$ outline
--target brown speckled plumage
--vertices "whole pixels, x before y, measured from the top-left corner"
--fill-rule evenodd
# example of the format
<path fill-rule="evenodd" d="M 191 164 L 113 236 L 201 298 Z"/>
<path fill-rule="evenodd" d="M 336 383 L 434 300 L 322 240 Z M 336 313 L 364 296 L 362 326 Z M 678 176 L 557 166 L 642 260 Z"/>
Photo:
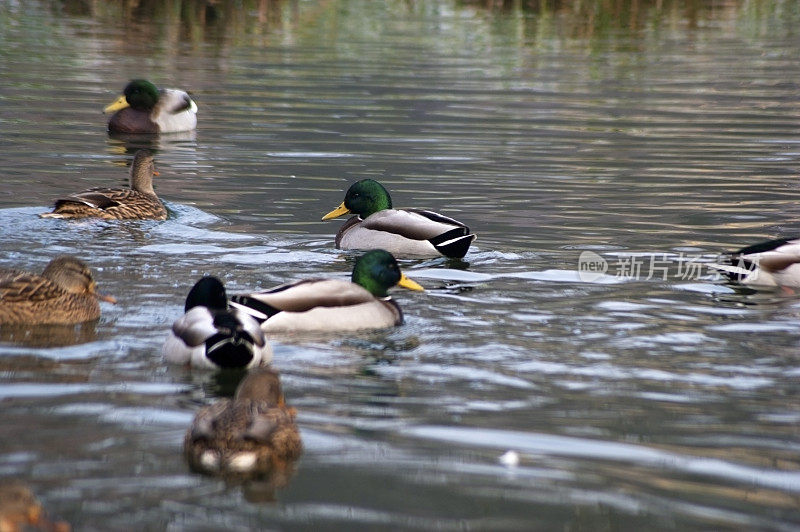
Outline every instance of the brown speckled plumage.
<path fill-rule="evenodd" d="M 28 487 L 17 482 L 0 485 L 0 531 L 18 532 L 30 529 L 27 527 L 38 524 L 42 511 L 41 505 Z"/>
<path fill-rule="evenodd" d="M 271 369 L 259 368 L 250 372 L 240 384 L 233 400 L 225 399 L 203 408 L 197 414 L 184 439 L 184 450 L 190 466 L 197 471 L 214 474 L 256 476 L 267 475 L 276 470 L 286 470 L 302 453 L 302 442 L 294 420 L 296 412 L 284 404 L 278 374 Z"/>
<path fill-rule="evenodd" d="M 71 526 L 63 521 L 52 521 L 47 518 L 41 504 L 30 489 L 24 484 L 15 480 L 2 480 L 0 484 L 0 532 L 30 532 L 34 531 L 63 532 L 71 532 Z"/>
<path fill-rule="evenodd" d="M 18 270 L 0 270 L 0 325 L 21 324 L 33 325 L 46 324 L 73 324 L 97 319 L 100 314 L 99 297 L 112 302 L 113 298 L 96 294 L 96 286 L 91 273 L 85 263 L 71 256 L 61 256 L 52 260 L 41 275 Z"/>
<path fill-rule="evenodd" d="M 147 150 L 139 150 L 135 155 L 131 168 L 130 179 L 130 188 L 94 188 L 57 199 L 53 211 L 41 215 L 42 217 L 61 218 L 85 218 L 90 217 L 121 220 L 144 219 L 163 220 L 167 219 L 167 211 L 156 195 L 152 185 L 153 176 L 155 172 L 153 154 Z"/>

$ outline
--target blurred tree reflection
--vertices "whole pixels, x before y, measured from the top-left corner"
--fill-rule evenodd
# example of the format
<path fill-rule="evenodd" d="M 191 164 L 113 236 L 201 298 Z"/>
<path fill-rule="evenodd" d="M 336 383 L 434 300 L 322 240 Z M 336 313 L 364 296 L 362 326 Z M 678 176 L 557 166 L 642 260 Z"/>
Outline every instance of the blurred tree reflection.
<path fill-rule="evenodd" d="M 234 2 L 211 0 L 62 0 L 53 4 L 54 8 L 74 16 L 85 16 L 104 22 L 122 23 L 138 39 L 161 39 L 166 37 L 168 41 L 180 40 L 191 43 L 199 43 L 203 41 L 237 43 L 244 41 L 252 42 L 254 38 L 268 34 L 272 29 L 282 27 L 297 11 L 297 0 L 242 0 Z"/>
<path fill-rule="evenodd" d="M 695 27 L 708 24 L 728 25 L 746 33 L 763 34 L 770 32 L 796 33 L 800 24 L 800 2 L 794 0 L 593 0 L 241 0 L 236 2 L 219 0 L 49 0 L 44 0 L 56 12 L 88 17 L 104 25 L 121 25 L 126 29 L 125 41 L 154 44 L 165 50 L 180 46 L 196 48 L 209 42 L 221 48 L 270 45 L 275 38 L 292 41 L 306 39 L 322 40 L 331 35 L 376 35 L 388 30 L 380 25 L 393 18 L 412 17 L 427 21 L 468 26 L 476 21 L 496 36 L 501 36 L 520 46 L 535 46 L 545 40 L 560 41 L 582 39 L 591 47 L 609 36 Z"/>

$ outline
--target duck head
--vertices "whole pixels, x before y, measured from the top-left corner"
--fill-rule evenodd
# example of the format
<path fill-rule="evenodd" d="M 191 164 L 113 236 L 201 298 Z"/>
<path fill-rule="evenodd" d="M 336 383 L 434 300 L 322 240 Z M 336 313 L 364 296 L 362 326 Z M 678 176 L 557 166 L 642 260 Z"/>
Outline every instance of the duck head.
<path fill-rule="evenodd" d="M 244 400 L 248 400 L 267 403 L 272 406 L 284 406 L 284 399 L 279 376 L 277 372 L 268 368 L 258 368 L 250 371 L 237 387 L 234 399 L 239 401 Z"/>
<path fill-rule="evenodd" d="M 65 255 L 56 258 L 50 261 L 41 275 L 48 279 L 69 293 L 78 294 L 88 294 L 101 300 L 112 303 L 116 303 L 116 299 L 111 296 L 101 294 L 97 292 L 96 285 L 91 272 L 87 265 L 82 261 L 73 256 Z"/>
<path fill-rule="evenodd" d="M 134 79 L 127 84 L 121 96 L 111 104 L 104 108 L 105 113 L 113 112 L 128 107 L 142 111 L 149 111 L 154 108 L 159 98 L 159 92 L 156 86 L 152 83 L 143 79 Z"/>
<path fill-rule="evenodd" d="M 388 297 L 388 289 L 396 285 L 415 291 L 424 291 L 423 287 L 407 277 L 402 273 L 396 260 L 392 254 L 384 250 L 372 250 L 365 253 L 357 259 L 352 274 L 351 280 L 366 289 L 376 297 Z"/>
<path fill-rule="evenodd" d="M 228 305 L 227 295 L 224 287 L 222 283 L 218 278 L 211 276 L 205 276 L 197 281 L 187 296 L 185 304 L 185 312 L 187 312 L 192 308 L 199 306 L 206 307 L 212 309 L 226 309 Z"/>
<path fill-rule="evenodd" d="M 336 209 L 325 215 L 322 219 L 327 220 L 351 213 L 357 214 L 363 219 L 379 211 L 392 208 L 392 204 L 390 196 L 387 190 L 377 181 L 370 179 L 365 179 L 352 184 L 346 193 L 343 203 Z"/>

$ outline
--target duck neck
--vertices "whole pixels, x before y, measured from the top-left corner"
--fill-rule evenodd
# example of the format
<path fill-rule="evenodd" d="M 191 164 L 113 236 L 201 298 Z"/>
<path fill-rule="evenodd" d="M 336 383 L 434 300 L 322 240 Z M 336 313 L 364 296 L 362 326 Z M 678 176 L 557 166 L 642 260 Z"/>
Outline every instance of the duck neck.
<path fill-rule="evenodd" d="M 383 210 L 391 209 L 392 205 L 391 198 L 385 188 L 378 184 L 379 189 L 376 190 L 360 214 L 364 218 Z"/>
<path fill-rule="evenodd" d="M 385 298 L 389 297 L 388 288 L 376 279 L 373 278 L 360 272 L 354 272 L 351 278 L 352 282 L 361 286 L 370 292 L 374 296 L 377 298 Z"/>
<path fill-rule="evenodd" d="M 152 160 L 146 161 L 135 161 L 131 168 L 130 183 L 131 181 L 131 188 L 139 192 L 152 195 L 155 195 L 153 184 L 154 166 Z"/>

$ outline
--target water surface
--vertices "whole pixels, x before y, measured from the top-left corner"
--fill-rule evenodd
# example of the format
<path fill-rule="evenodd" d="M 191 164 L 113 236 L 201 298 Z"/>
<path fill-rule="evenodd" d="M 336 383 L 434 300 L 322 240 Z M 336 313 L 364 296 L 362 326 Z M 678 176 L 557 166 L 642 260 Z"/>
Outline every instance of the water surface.
<path fill-rule="evenodd" d="M 120 3 L 29 2 L 0 4 L 0 164 L 0 266 L 39 271 L 57 253 L 74 253 L 92 264 L 100 289 L 120 299 L 95 323 L 57 330 L 0 332 L 0 476 L 25 480 L 50 512 L 81 530 L 172 529 L 335 528 L 482 529 L 792 529 L 800 525 L 799 299 L 792 290 L 752 291 L 726 285 L 707 269 L 721 251 L 798 233 L 798 96 L 800 11 L 793 1 L 624 3 L 624 11 L 594 18 L 567 5 L 544 9 L 486 9 L 473 2 L 246 2 L 229 6 L 187 1 Z M 275 338 L 275 360 L 290 404 L 295 407 L 306 450 L 287 486 L 259 483 L 239 486 L 192 474 L 181 457 L 182 436 L 197 408 L 231 391 L 224 376 L 164 367 L 158 350 L 192 283 L 203 274 L 219 275 L 233 293 L 311 276 L 347 276 L 354 255 L 332 249 L 339 222 L 320 222 L 320 217 L 340 203 L 348 183 L 364 177 L 379 179 L 392 193 L 395 205 L 430 208 L 465 221 L 480 237 L 464 260 L 403 261 L 404 270 L 428 289 L 424 294 L 396 290 L 407 324 L 396 329 L 347 335 Z M 125 182 L 132 152 L 143 145 L 157 150 L 157 190 L 172 214 L 167 222 L 60 221 L 37 218 L 60 193 Z M 133 76 L 191 90 L 200 108 L 198 132 L 152 139 L 107 137 L 101 111 Z M 579 255 L 590 250 L 609 265 L 605 274 L 589 282 L 578 274 Z M 509 449 L 520 454 L 518 467 L 497 461 Z"/>

